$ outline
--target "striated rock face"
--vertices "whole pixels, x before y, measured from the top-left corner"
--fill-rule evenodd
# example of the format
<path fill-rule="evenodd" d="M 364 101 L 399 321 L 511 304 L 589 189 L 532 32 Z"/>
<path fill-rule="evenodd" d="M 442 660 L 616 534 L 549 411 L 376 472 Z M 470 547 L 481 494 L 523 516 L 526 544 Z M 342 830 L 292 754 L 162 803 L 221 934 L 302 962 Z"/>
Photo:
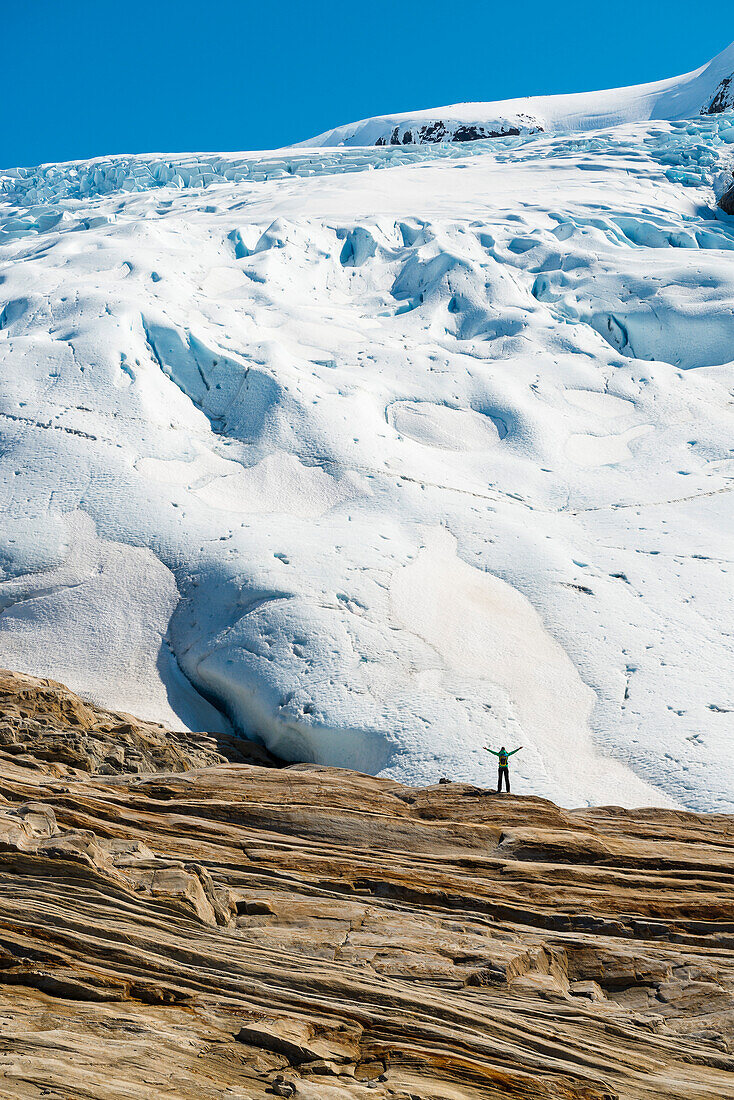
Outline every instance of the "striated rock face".
<path fill-rule="evenodd" d="M 178 734 L 93 708 L 52 682 L 1 673 L 0 686 L 0 1096 L 71 1098 L 233 1098 L 484 1100 L 505 1097 L 557 1100 L 720 1100 L 734 1093 L 734 819 L 663 811 L 608 808 L 568 812 L 540 799 L 496 795 L 459 783 L 418 790 L 363 775 L 311 766 L 273 767 L 255 748 L 220 738 Z"/>
<path fill-rule="evenodd" d="M 176 733 L 159 724 L 140 721 L 129 714 L 110 712 L 86 703 L 62 685 L 0 669 L 0 747 L 6 755 L 21 760 L 28 766 L 27 760 L 46 762 L 46 770 L 60 776 L 78 771 L 106 774 L 181 771 L 227 761 L 268 765 L 281 763 L 267 751 L 254 743 L 223 734 Z"/>

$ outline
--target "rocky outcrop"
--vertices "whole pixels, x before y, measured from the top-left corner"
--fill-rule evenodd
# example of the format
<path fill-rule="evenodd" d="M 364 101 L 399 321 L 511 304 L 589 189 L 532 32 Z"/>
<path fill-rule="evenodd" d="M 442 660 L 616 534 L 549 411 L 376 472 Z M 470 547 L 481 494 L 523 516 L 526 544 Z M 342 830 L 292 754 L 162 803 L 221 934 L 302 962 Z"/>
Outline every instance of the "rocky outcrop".
<path fill-rule="evenodd" d="M 87 703 L 61 684 L 0 670 L 0 749 L 9 757 L 27 761 L 43 762 L 44 769 L 58 775 L 75 774 L 79 771 L 98 774 L 145 773 L 160 771 L 181 771 L 229 761 L 276 766 L 279 761 L 264 749 L 252 742 L 221 734 L 176 733 L 159 724 L 141 721 L 128 714 L 107 711 Z"/>
<path fill-rule="evenodd" d="M 447 123 L 440 119 L 434 120 L 419 126 L 394 126 L 389 138 L 380 135 L 374 143 L 378 146 L 392 145 L 433 144 L 443 142 L 466 142 L 501 137 L 518 136 L 522 134 L 543 133 L 543 128 L 536 120 L 520 116 L 516 123 L 505 122 L 497 127 L 489 127 L 477 124 L 457 124 L 453 122 Z"/>
<path fill-rule="evenodd" d="M 733 75 L 722 80 L 711 99 L 701 110 L 701 114 L 715 114 L 734 109 L 734 73 Z"/>
<path fill-rule="evenodd" d="M 734 183 L 724 192 L 718 202 L 719 207 L 725 214 L 734 215 Z"/>
<path fill-rule="evenodd" d="M 496 1100 L 719 1100 L 734 1093 L 734 819 L 665 811 L 563 810 L 540 798 L 497 796 L 461 783 L 416 790 L 363 775 L 307 765 L 274 767 L 258 752 L 258 763 L 243 762 L 252 748 L 226 739 L 179 734 L 94 708 L 52 682 L 2 673 L 0 704 L 0 1095 L 4 1097 L 256 1099 L 292 1095 L 298 1100 Z"/>

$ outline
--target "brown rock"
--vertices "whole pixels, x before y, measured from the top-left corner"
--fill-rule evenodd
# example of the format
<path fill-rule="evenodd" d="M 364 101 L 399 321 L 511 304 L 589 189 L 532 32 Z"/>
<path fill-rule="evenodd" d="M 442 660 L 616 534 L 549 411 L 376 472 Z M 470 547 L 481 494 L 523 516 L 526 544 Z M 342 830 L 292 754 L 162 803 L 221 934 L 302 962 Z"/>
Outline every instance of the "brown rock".
<path fill-rule="evenodd" d="M 493 797 L 469 785 L 449 783 L 421 790 L 349 772 L 309 766 L 282 768 L 244 762 L 253 747 L 227 739 L 179 734 L 93 707 L 49 682 L 0 672 L 0 1097 L 243 1100 L 289 1095 L 299 1100 L 500 1100 L 719 1100 L 734 1095 L 734 824 L 730 817 L 608 808 L 568 812 L 537 798 Z"/>

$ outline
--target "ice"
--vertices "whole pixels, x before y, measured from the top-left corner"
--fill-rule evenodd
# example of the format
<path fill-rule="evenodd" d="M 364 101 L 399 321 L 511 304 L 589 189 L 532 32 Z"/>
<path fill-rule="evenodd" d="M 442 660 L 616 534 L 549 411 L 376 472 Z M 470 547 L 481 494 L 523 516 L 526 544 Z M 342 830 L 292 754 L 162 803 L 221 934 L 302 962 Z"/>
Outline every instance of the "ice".
<path fill-rule="evenodd" d="M 92 161 L 18 169 L 0 170 L 0 193 L 20 206 L 56 203 L 60 200 L 91 199 L 121 192 L 130 194 L 165 188 L 178 190 L 197 189 L 230 182 L 260 182 L 371 170 L 444 157 L 452 158 L 466 155 L 466 151 L 444 147 L 433 149 L 379 149 L 341 151 L 337 154 L 326 150 L 306 154 L 290 148 L 277 153 L 212 154 L 123 156 L 102 157 Z M 30 218 L 20 218 L 15 225 L 19 231 L 31 231 L 39 227 L 39 222 Z M 471 153 L 480 152 L 479 148 L 471 147 Z"/>
<path fill-rule="evenodd" d="M 420 784 L 446 775 L 487 785 L 497 779 L 484 743 L 517 742 L 516 786 L 568 803 L 662 804 L 724 810 L 733 808 L 731 675 L 734 326 L 734 222 L 714 206 L 721 179 L 731 179 L 731 112 L 712 116 L 436 145 L 114 157 L 0 173 L 0 502 L 0 664 L 58 678 L 103 704 L 192 729 L 235 727 L 288 758 L 355 767 Z"/>

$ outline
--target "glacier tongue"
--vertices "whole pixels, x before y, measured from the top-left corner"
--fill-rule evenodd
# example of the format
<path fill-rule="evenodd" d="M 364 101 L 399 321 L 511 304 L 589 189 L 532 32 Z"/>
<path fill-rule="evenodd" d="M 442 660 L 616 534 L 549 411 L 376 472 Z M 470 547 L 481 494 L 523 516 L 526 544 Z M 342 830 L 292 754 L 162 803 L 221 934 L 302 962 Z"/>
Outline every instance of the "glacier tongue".
<path fill-rule="evenodd" d="M 733 808 L 731 683 L 733 426 L 734 222 L 716 209 L 713 187 L 730 180 L 734 119 L 727 111 L 690 120 L 438 146 L 113 158 L 0 172 L 0 497 L 6 522 L 0 534 L 0 663 L 65 680 L 99 702 L 191 728 L 238 727 L 283 755 L 431 783 L 443 774 L 489 784 L 495 777 L 484 743 L 523 743 L 514 768 L 517 787 L 565 801 Z"/>

